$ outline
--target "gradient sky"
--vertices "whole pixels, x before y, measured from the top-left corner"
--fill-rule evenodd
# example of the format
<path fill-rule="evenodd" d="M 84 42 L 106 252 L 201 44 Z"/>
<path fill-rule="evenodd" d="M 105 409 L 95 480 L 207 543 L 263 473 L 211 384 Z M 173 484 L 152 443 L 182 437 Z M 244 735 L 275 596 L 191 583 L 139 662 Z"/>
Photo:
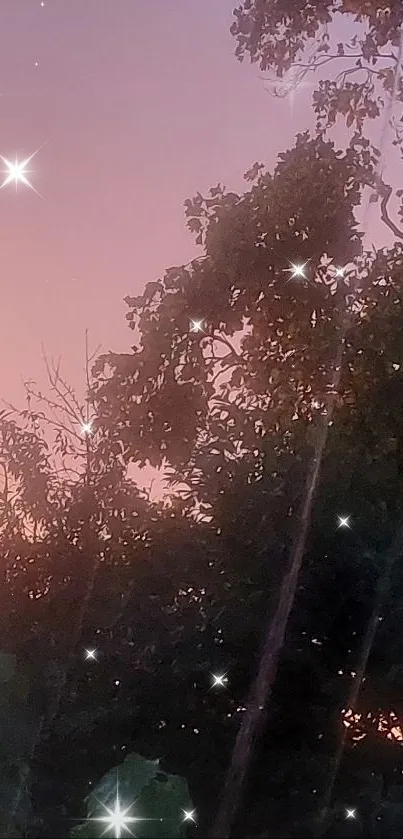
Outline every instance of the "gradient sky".
<path fill-rule="evenodd" d="M 12 185 L 0 191 L 2 290 L 0 345 L 1 397 L 23 405 L 22 379 L 34 379 L 42 386 L 45 380 L 41 356 L 41 342 L 52 357 L 62 356 L 63 369 L 70 382 L 83 393 L 84 333 L 88 327 L 91 347 L 102 344 L 102 350 L 127 351 L 134 338 L 126 324 L 123 296 L 137 293 L 168 266 L 188 261 L 196 252 L 191 235 L 185 230 L 183 200 L 220 182 L 233 189 L 242 189 L 242 175 L 256 159 L 273 167 L 277 152 L 292 145 L 295 133 L 311 125 L 309 88 L 297 93 L 292 113 L 289 101 L 274 100 L 265 88 L 258 69 L 234 59 L 235 42 L 229 33 L 234 0 L 44 0 L 0 0 L 0 98 L 1 120 L 0 155 L 26 157 L 45 143 L 32 162 L 31 181 L 44 200 L 25 187 Z"/>

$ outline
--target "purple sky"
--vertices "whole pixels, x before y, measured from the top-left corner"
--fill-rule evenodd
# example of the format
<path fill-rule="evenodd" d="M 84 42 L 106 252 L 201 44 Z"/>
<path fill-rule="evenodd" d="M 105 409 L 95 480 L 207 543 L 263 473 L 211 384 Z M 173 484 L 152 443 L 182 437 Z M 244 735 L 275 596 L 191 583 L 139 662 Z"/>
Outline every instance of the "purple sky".
<path fill-rule="evenodd" d="M 146 282 L 156 278 L 168 266 L 186 261 L 196 253 L 193 241 L 184 224 L 183 200 L 221 181 L 231 188 L 242 188 L 242 175 L 256 159 L 273 167 L 277 152 L 293 144 L 294 133 L 311 125 L 309 88 L 297 93 L 292 116 L 289 101 L 274 100 L 265 89 L 257 68 L 239 64 L 234 55 L 235 42 L 229 33 L 233 0 L 47 0 L 0 0 L 0 96 L 1 122 L 0 153 L 6 157 L 27 156 L 45 143 L 32 162 L 31 181 L 44 200 L 25 187 L 12 185 L 0 191 L 2 274 L 2 302 L 0 340 L 1 396 L 22 404 L 22 378 L 33 378 L 43 385 L 41 341 L 52 356 L 62 356 L 64 373 L 79 391 L 83 391 L 84 331 L 88 327 L 92 348 L 101 343 L 103 350 L 127 350 L 134 338 L 125 321 L 124 295 L 139 293 Z"/>

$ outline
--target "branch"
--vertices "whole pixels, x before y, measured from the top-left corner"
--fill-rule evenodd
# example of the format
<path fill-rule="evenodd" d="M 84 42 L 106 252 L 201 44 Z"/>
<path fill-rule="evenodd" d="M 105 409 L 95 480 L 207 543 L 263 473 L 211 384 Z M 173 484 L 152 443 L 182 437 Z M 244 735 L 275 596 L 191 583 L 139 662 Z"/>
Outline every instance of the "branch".
<path fill-rule="evenodd" d="M 378 184 L 378 192 L 381 197 L 380 211 L 381 211 L 380 215 L 381 219 L 385 224 L 398 238 L 403 239 L 403 233 L 390 218 L 388 210 L 388 203 L 393 191 L 391 186 L 386 184 L 382 180 Z"/>
<path fill-rule="evenodd" d="M 316 71 L 331 61 L 338 59 L 350 60 L 351 59 L 362 59 L 364 55 L 360 54 L 338 55 L 339 54 L 315 57 L 315 59 L 307 63 L 298 62 L 291 65 L 288 72 L 292 74 L 293 71 L 295 74 L 288 84 L 282 77 L 269 78 L 261 75 L 262 80 L 270 83 L 274 85 L 277 84 L 288 87 L 284 94 L 284 97 L 294 90 L 305 77 L 310 72 L 316 73 Z M 383 71 L 377 71 L 373 68 L 364 65 L 351 68 L 350 72 L 362 70 L 372 74 L 378 75 Z M 395 54 L 385 54 L 377 53 L 375 58 L 379 59 L 398 60 Z"/>

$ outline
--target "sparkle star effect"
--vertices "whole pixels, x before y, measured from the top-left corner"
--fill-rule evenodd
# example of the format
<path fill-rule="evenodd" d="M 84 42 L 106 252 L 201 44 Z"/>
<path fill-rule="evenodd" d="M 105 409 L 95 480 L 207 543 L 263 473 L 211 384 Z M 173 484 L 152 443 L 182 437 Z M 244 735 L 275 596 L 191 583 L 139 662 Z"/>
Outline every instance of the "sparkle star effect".
<path fill-rule="evenodd" d="M 102 804 L 108 815 L 101 817 L 96 817 L 89 820 L 91 821 L 104 822 L 107 826 L 103 834 L 104 835 L 110 830 L 115 830 L 114 835 L 115 839 L 121 839 L 123 830 L 130 835 L 128 836 L 134 836 L 128 826 L 129 823 L 140 821 L 140 819 L 135 817 L 131 817 L 127 815 L 132 806 L 130 806 L 124 810 L 121 809 L 118 792 L 117 792 L 114 811 Z"/>
<path fill-rule="evenodd" d="M 81 432 L 84 436 L 86 435 L 90 435 L 92 432 L 92 422 L 89 421 L 82 424 L 81 428 Z"/>
<path fill-rule="evenodd" d="M 184 815 L 183 822 L 190 821 L 196 824 L 195 814 L 196 812 L 195 810 L 189 811 L 183 810 Z"/>
<path fill-rule="evenodd" d="M 191 323 L 190 330 L 191 332 L 195 332 L 204 331 L 203 328 L 203 321 L 201 320 L 193 320 L 192 318 Z"/>
<path fill-rule="evenodd" d="M 225 687 L 228 682 L 228 680 L 226 676 L 226 674 L 220 675 L 216 675 L 212 674 L 213 678 L 213 682 L 212 687 Z"/>
<path fill-rule="evenodd" d="M 287 74 L 285 78 L 276 80 L 264 79 L 264 88 L 271 88 L 272 92 L 275 97 L 283 99 L 287 98 L 289 99 L 291 114 L 293 114 L 295 102 L 296 93 L 302 89 L 311 88 L 314 86 L 314 82 L 309 82 L 304 79 L 305 73 L 304 71 L 291 72 Z"/>
<path fill-rule="evenodd" d="M 38 148 L 33 154 L 21 161 L 16 158 L 14 163 L 0 154 L 0 158 L 7 167 L 4 173 L 6 176 L 3 182 L 0 186 L 0 188 L 3 188 L 14 182 L 17 189 L 19 183 L 21 183 L 28 187 L 40 197 L 43 197 L 32 185 L 27 176 L 32 170 L 27 169 L 28 164 L 38 152 Z"/>
<path fill-rule="evenodd" d="M 93 659 L 91 660 L 96 660 L 96 650 L 94 649 L 86 649 L 85 652 L 86 655 L 85 656 L 86 660 Z"/>
<path fill-rule="evenodd" d="M 102 822 L 106 824 L 106 828 L 102 835 L 103 837 L 110 831 L 114 831 L 113 835 L 114 839 L 121 839 L 125 835 L 134 836 L 129 827 L 130 823 L 145 821 L 162 821 L 162 819 L 145 819 L 140 817 L 130 816 L 128 814 L 133 805 L 131 805 L 125 809 L 121 809 L 121 803 L 119 797 L 118 784 L 117 786 L 116 797 L 114 809 L 111 809 L 93 796 L 98 803 L 103 807 L 106 812 L 106 816 L 92 817 L 86 820 L 90 822 Z"/>
<path fill-rule="evenodd" d="M 338 528 L 345 527 L 350 528 L 350 526 L 349 522 L 350 516 L 338 516 L 339 521 Z"/>
<path fill-rule="evenodd" d="M 291 262 L 290 263 L 291 268 L 287 269 L 282 269 L 286 272 L 290 272 L 291 274 L 290 278 L 288 279 L 286 284 L 293 279 L 298 278 L 303 279 L 307 279 L 305 272 L 306 267 L 308 264 L 309 260 L 303 264 L 295 264 Z"/>
<path fill-rule="evenodd" d="M 356 817 L 356 813 L 355 809 L 347 809 L 346 814 L 346 818 L 349 819 L 355 819 Z"/>

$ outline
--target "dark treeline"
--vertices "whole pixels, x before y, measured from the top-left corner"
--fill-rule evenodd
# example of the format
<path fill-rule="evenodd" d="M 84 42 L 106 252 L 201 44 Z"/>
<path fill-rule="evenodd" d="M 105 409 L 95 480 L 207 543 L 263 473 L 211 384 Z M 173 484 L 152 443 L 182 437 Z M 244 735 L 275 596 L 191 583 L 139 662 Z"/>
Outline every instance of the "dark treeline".
<path fill-rule="evenodd" d="M 169 268 L 160 280 L 146 284 L 143 296 L 126 298 L 134 345 L 127 354 L 108 353 L 88 365 L 88 393 L 84 412 L 57 370 L 49 370 L 49 395 L 29 394 L 28 409 L 0 416 L 0 544 L 2 560 L 1 625 L 0 835 L 67 838 L 75 822 L 86 815 L 84 799 L 106 773 L 133 752 L 160 761 L 164 771 L 186 778 L 199 825 L 184 824 L 181 835 L 206 835 L 212 824 L 248 692 L 258 665 L 264 628 L 274 611 L 289 558 L 319 425 L 325 420 L 329 397 L 336 398 L 298 586 L 263 735 L 257 745 L 232 836 L 264 837 L 347 836 L 398 837 L 403 830 L 403 635 L 400 628 L 403 605 L 403 489 L 403 245 L 368 252 L 354 214 L 367 193 L 376 198 L 383 222 L 403 241 L 388 208 L 390 189 L 378 176 L 385 149 L 375 149 L 364 134 L 368 120 L 386 117 L 375 84 L 382 85 L 401 111 L 403 89 L 394 58 L 390 67 L 365 83 L 341 72 L 322 84 L 315 100 L 318 125 L 313 135 L 299 134 L 271 173 L 258 163 L 245 175 L 245 191 L 238 195 L 219 186 L 185 203 L 187 223 L 203 252 L 189 265 Z M 246 55 L 280 77 L 302 58 L 310 39 L 316 39 L 318 61 L 334 49 L 326 27 L 337 13 L 334 2 L 265 3 L 243 0 L 233 27 L 239 58 Z M 357 14 L 369 33 L 354 43 L 364 66 L 377 67 L 378 51 L 398 50 L 402 3 L 389 3 L 390 13 L 379 15 L 373 3 L 345 1 L 338 14 Z M 152 503 L 126 471 L 132 465 L 162 467 L 170 494 L 168 503 Z M 338 394 L 330 394 L 342 318 L 349 315 Z M 337 149 L 329 133 L 339 114 L 352 132 L 347 148 Z M 305 278 L 288 280 L 289 260 L 307 265 Z M 226 688 L 212 689 L 212 674 L 226 674 Z M 377 624 L 368 650 L 362 651 L 371 621 Z M 81 434 L 80 422 L 91 417 L 88 433 Z M 86 659 L 85 649 L 96 649 L 96 660 Z M 354 697 L 354 681 L 362 675 L 358 697 Z M 200 332 L 190 326 L 195 318 L 203 322 Z"/>

